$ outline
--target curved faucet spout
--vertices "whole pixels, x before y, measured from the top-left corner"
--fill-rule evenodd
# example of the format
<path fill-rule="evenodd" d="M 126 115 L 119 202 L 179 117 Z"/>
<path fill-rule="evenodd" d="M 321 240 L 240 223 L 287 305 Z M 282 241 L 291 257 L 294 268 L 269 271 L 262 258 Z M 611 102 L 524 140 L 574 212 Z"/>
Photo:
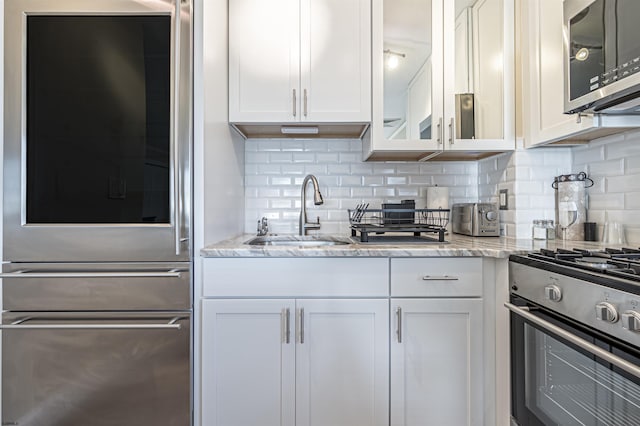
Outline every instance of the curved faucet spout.
<path fill-rule="evenodd" d="M 314 204 L 319 205 L 323 204 L 323 198 L 319 190 L 319 186 L 317 178 L 313 175 L 309 174 L 303 180 L 301 191 L 301 209 L 299 221 L 299 235 L 307 235 L 308 229 L 319 229 L 320 225 L 319 216 L 315 223 L 308 223 L 306 207 L 306 188 L 309 181 L 312 182 L 314 190 Z"/>

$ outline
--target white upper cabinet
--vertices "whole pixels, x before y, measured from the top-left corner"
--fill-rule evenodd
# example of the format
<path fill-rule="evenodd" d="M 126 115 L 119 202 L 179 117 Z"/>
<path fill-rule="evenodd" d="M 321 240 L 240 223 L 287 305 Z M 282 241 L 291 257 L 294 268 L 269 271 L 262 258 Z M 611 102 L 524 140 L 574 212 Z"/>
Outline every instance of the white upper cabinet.
<path fill-rule="evenodd" d="M 299 115 L 300 71 L 300 61 L 299 0 L 274 0 L 270 1 L 244 0 L 229 1 L 229 118 L 231 122 L 279 122 L 294 121 Z M 292 101 L 297 95 L 296 104 Z"/>
<path fill-rule="evenodd" d="M 371 160 L 474 160 L 515 149 L 514 0 L 373 0 L 372 13 L 373 36 L 372 43 L 373 114 L 371 131 L 364 137 L 363 158 Z"/>
<path fill-rule="evenodd" d="M 551 144 L 575 144 L 640 126 L 640 118 L 625 116 L 581 116 L 564 114 L 564 94 L 563 11 L 563 0 L 527 0 L 521 2 L 520 19 L 522 38 L 521 42 L 522 70 L 522 117 L 525 147 L 533 147 Z"/>
<path fill-rule="evenodd" d="M 369 123 L 371 118 L 371 0 L 234 0 L 229 3 L 229 121 L 233 123 L 273 123 L 294 124 L 317 123 Z"/>

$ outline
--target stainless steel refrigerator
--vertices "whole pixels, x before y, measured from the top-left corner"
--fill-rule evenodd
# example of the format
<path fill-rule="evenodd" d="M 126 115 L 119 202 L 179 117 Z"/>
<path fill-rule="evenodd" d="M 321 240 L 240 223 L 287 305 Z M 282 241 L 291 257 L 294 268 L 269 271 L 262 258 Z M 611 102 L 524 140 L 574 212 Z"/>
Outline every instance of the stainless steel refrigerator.
<path fill-rule="evenodd" d="M 2 424 L 26 426 L 189 425 L 192 421 L 191 252 L 192 6 L 189 0 L 5 0 L 4 19 L 3 261 L 2 366 Z"/>

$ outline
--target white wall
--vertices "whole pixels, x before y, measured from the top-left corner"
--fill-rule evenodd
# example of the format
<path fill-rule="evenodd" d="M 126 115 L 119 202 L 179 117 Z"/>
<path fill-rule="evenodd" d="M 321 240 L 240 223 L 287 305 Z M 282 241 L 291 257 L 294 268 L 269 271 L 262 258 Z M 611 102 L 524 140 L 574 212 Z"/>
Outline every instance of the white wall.
<path fill-rule="evenodd" d="M 193 235 L 194 259 L 194 302 L 193 329 L 195 345 L 194 354 L 194 426 L 200 425 L 200 327 L 200 298 L 202 294 L 201 259 L 198 252 L 204 245 L 240 234 L 243 230 L 244 198 L 244 145 L 242 140 L 230 130 L 227 122 L 228 112 L 228 63 L 227 0 L 194 0 L 194 151 L 193 155 L 194 193 Z"/>
<path fill-rule="evenodd" d="M 362 143 L 358 140 L 330 140 L 326 139 L 304 140 L 266 140 L 248 139 L 245 146 L 246 171 L 245 176 L 245 232 L 255 233 L 258 219 L 264 216 L 269 219 L 271 233 L 297 233 L 300 208 L 301 184 L 306 174 L 313 174 L 317 177 L 324 200 L 324 205 L 313 206 L 311 187 L 307 193 L 307 210 L 310 221 L 319 215 L 322 227 L 318 233 L 348 233 L 348 208 L 353 208 L 360 202 L 370 203 L 370 208 L 380 208 L 382 202 L 398 202 L 404 199 L 416 199 L 416 208 L 425 208 L 425 187 L 434 185 L 450 187 L 450 203 L 478 200 L 478 162 L 361 162 Z"/>

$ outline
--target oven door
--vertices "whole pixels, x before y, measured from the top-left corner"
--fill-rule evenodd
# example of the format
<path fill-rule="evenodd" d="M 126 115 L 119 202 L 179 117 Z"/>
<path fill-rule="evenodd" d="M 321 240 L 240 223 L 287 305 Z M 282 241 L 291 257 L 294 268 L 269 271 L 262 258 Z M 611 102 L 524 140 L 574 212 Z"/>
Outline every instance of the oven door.
<path fill-rule="evenodd" d="M 136 1 L 127 0 L 5 0 L 4 5 L 4 118 L 3 201 L 4 260 L 16 262 L 73 261 L 125 262 L 132 261 L 176 261 L 189 259 L 191 103 L 191 8 L 189 0 Z"/>
<path fill-rule="evenodd" d="M 2 425 L 35 426 L 182 426 L 191 424 L 190 312 L 127 313 L 39 312 L 3 313 L 2 325 Z"/>
<path fill-rule="evenodd" d="M 512 302 L 506 305 L 511 312 L 512 419 L 521 426 L 577 425 L 598 426 L 602 425 L 625 426 L 640 424 L 640 352 L 635 348 L 630 347 L 591 330 L 570 323 L 538 307 L 529 305 L 522 299 L 512 296 Z"/>

